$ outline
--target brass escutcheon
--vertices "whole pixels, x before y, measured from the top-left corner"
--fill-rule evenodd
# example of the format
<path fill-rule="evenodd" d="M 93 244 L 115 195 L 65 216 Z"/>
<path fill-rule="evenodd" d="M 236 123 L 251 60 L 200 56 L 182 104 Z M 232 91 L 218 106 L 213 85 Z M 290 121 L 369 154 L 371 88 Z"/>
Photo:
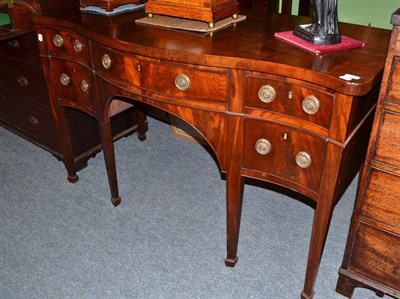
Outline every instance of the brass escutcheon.
<path fill-rule="evenodd" d="M 19 75 L 17 79 L 18 83 L 21 87 L 27 88 L 29 85 L 29 80 L 25 77 L 21 75 Z"/>
<path fill-rule="evenodd" d="M 259 154 L 264 155 L 268 154 L 271 151 L 272 147 L 271 143 L 266 139 L 262 138 L 263 139 L 260 139 L 256 142 L 255 147 L 256 150 Z"/>
<path fill-rule="evenodd" d="M 265 103 L 269 103 L 273 101 L 274 100 L 276 96 L 276 92 L 274 88 L 272 86 L 268 85 L 264 85 L 259 89 L 258 94 L 258 96 L 261 101 Z"/>
<path fill-rule="evenodd" d="M 302 105 L 303 111 L 310 115 L 313 115 L 317 113 L 320 107 L 320 103 L 318 99 L 313 95 L 309 95 L 303 100 Z"/>
<path fill-rule="evenodd" d="M 180 74 L 176 77 L 175 82 L 175 86 L 180 90 L 185 91 L 189 89 L 191 84 L 190 79 L 187 75 L 183 74 Z"/>
<path fill-rule="evenodd" d="M 64 45 L 64 41 L 61 35 L 57 34 L 56 33 L 53 37 L 53 42 L 55 46 L 59 48 L 63 46 Z"/>

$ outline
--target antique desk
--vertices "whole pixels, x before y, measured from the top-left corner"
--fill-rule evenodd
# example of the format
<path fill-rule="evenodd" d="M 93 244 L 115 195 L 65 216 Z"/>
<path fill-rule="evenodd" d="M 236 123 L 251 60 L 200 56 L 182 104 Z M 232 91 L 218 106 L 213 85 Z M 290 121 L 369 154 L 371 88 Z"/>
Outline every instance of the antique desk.
<path fill-rule="evenodd" d="M 52 11 L 33 17 L 54 114 L 63 138 L 63 147 L 66 157 L 70 147 L 70 129 L 64 119 L 64 107 L 74 107 L 97 119 L 101 135 L 113 205 L 120 203 L 114 153 L 110 129 L 110 117 L 122 111 L 135 102 L 157 107 L 183 119 L 199 131 L 216 154 L 221 172 L 226 173 L 227 189 L 227 266 L 234 266 L 236 261 L 244 182 L 244 176 L 274 183 L 296 191 L 312 199 L 316 208 L 304 288 L 300 298 L 312 298 L 314 285 L 335 204 L 354 177 L 363 161 L 367 145 L 391 31 L 341 23 L 342 34 L 366 42 L 365 48 L 318 56 L 300 50 L 275 39 L 274 32 L 292 30 L 295 25 L 307 23 L 310 19 L 270 13 L 242 12 L 247 15 L 247 20 L 207 35 L 135 24 L 135 19 L 146 16 L 143 10 L 110 18 L 103 16 L 86 14 L 76 10 Z M 69 180 L 75 181 L 77 176 L 69 160 L 65 159 Z M 338 77 L 348 73 L 359 76 L 359 80 L 346 81 Z"/>

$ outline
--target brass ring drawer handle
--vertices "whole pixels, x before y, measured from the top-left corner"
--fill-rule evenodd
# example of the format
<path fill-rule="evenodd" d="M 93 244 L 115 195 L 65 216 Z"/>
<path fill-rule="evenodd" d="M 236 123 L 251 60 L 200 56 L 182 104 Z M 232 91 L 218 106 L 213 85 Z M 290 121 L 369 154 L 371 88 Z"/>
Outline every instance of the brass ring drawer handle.
<path fill-rule="evenodd" d="M 17 81 L 20 86 L 26 88 L 29 86 L 29 80 L 25 77 L 21 75 L 19 77 L 18 75 Z"/>
<path fill-rule="evenodd" d="M 315 114 L 319 111 L 320 105 L 320 103 L 318 99 L 313 95 L 310 95 L 305 98 L 304 99 L 302 103 L 302 107 L 304 111 L 305 112 L 310 115 L 314 115 Z"/>
<path fill-rule="evenodd" d="M 62 75 L 61 73 L 60 79 L 60 83 L 61 81 L 62 85 L 67 86 L 70 84 L 71 80 L 69 76 L 67 74 L 63 73 Z"/>
<path fill-rule="evenodd" d="M 112 64 L 112 61 L 109 55 L 108 54 L 104 54 L 102 57 L 102 64 L 105 69 L 110 69 Z"/>
<path fill-rule="evenodd" d="M 182 91 L 187 91 L 190 87 L 190 83 L 191 85 L 190 79 L 187 75 L 183 74 L 180 74 L 176 77 L 175 81 L 175 85 L 178 89 Z"/>
<path fill-rule="evenodd" d="M 297 154 L 295 159 L 298 166 L 305 169 L 306 168 L 310 167 L 312 163 L 312 159 L 310 154 L 304 151 L 302 151 Z"/>
<path fill-rule="evenodd" d="M 261 101 L 265 103 L 269 103 L 273 101 L 274 100 L 276 96 L 276 92 L 274 88 L 272 86 L 268 85 L 264 85 L 259 89 L 258 94 L 258 96 Z"/>
<path fill-rule="evenodd" d="M 80 86 L 82 91 L 86 93 L 86 91 L 87 93 L 89 89 L 89 85 L 86 80 L 82 80 Z"/>
<path fill-rule="evenodd" d="M 256 142 L 255 147 L 256 150 L 259 154 L 264 155 L 268 154 L 271 151 L 272 147 L 271 143 L 266 139 L 262 138 L 263 139 L 260 139 Z"/>
<path fill-rule="evenodd" d="M 34 116 L 30 115 L 28 118 L 28 120 L 34 127 L 38 127 L 40 124 L 39 119 Z"/>
<path fill-rule="evenodd" d="M 57 34 L 56 33 L 53 37 L 53 42 L 56 47 L 60 48 L 64 45 L 64 41 L 61 35 Z"/>
<path fill-rule="evenodd" d="M 73 43 L 74 50 L 78 53 L 80 53 L 82 51 L 83 45 L 80 41 L 80 40 L 76 39 L 78 40 L 75 40 Z"/>

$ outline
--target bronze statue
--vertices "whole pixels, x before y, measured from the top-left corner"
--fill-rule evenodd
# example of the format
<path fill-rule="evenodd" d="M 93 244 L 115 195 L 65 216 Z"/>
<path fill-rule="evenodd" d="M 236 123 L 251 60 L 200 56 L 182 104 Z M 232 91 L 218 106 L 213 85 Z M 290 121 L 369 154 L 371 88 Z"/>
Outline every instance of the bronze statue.
<path fill-rule="evenodd" d="M 327 45 L 337 44 L 341 42 L 341 36 L 338 23 L 337 4 L 337 0 L 311 0 L 314 5 L 315 23 L 296 26 L 293 32 L 294 35 L 305 40 L 314 44 Z"/>

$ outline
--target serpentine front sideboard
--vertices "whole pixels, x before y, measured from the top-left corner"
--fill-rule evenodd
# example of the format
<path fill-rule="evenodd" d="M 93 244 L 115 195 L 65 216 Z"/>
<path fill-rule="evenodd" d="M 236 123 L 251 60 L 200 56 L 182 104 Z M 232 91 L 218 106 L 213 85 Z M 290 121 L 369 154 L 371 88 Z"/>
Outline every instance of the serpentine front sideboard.
<path fill-rule="evenodd" d="M 200 132 L 216 154 L 221 172 L 226 173 L 227 189 L 227 256 L 225 265 L 233 267 L 237 261 L 237 251 L 244 182 L 244 176 L 274 183 L 296 191 L 312 199 L 316 207 L 304 287 L 301 298 L 312 298 L 314 285 L 335 204 L 354 177 L 363 161 L 368 141 L 391 31 L 341 23 L 342 34 L 366 42 L 364 48 L 318 56 L 288 45 L 274 38 L 274 32 L 291 30 L 298 24 L 309 23 L 311 19 L 270 13 L 244 12 L 247 20 L 208 34 L 195 33 L 136 24 L 134 20 L 145 16 L 143 10 L 111 17 L 83 13 L 77 10 L 48 11 L 41 16 L 32 16 L 35 25 L 54 115 L 59 124 L 65 157 L 70 150 L 69 127 L 63 116 L 65 107 L 72 107 L 85 112 L 96 119 L 99 125 L 113 204 L 118 205 L 120 201 L 110 123 L 110 117 L 119 113 L 134 103 L 141 103 L 159 108 L 183 119 Z M 77 175 L 69 160 L 64 159 L 70 181 L 76 181 Z M 346 73 L 361 77 L 349 81 L 339 78 Z"/>

